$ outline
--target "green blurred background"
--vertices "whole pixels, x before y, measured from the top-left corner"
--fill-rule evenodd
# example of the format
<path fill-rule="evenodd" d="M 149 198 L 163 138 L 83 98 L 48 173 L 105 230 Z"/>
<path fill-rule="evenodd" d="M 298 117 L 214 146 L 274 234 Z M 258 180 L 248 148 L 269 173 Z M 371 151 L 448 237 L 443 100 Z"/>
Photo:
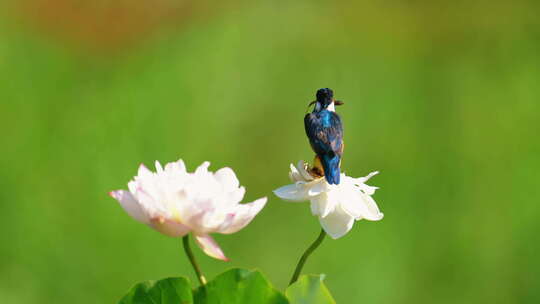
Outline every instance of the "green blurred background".
<path fill-rule="evenodd" d="M 156 159 L 164 163 L 184 158 L 190 170 L 209 159 L 213 170 L 230 165 L 248 190 L 246 201 L 268 195 L 270 199 L 266 207 L 248 227 L 235 235 L 215 236 L 232 262 L 226 263 L 208 258 L 196 250 L 203 268 L 209 278 L 231 267 L 259 267 L 280 290 L 284 288 L 302 251 L 318 235 L 319 225 L 306 204 L 286 204 L 272 195 L 271 190 L 287 183 L 288 163 L 313 157 L 303 130 L 303 115 L 317 88 L 329 86 L 346 105 L 339 109 L 345 124 L 347 146 L 342 166 L 348 175 L 363 176 L 376 169 L 382 172 L 369 183 L 381 187 L 375 198 L 386 217 L 380 222 L 359 221 L 348 235 L 338 240 L 327 239 L 308 262 L 306 272 L 327 274 L 326 282 L 339 303 L 540 303 L 539 174 L 540 8 L 536 1 L 359 1 L 236 1 L 221 3 L 162 0 L 121 1 L 25 0 L 1 3 L 0 42 L 0 154 L 0 230 L 0 303 L 115 303 L 136 281 L 181 275 L 195 279 L 181 249 L 180 240 L 165 237 L 129 218 L 107 192 L 125 187 L 141 162 L 151 166 Z"/>

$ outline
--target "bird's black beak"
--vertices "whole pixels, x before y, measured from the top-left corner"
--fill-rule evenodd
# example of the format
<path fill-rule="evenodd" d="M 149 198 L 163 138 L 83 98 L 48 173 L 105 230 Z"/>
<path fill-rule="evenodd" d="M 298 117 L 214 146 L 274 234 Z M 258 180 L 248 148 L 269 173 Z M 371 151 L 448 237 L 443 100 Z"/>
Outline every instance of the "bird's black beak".
<path fill-rule="evenodd" d="M 308 106 L 308 107 L 316 103 L 318 101 L 314 100 L 316 101 L 312 101 Z"/>
<path fill-rule="evenodd" d="M 335 100 L 334 103 L 337 107 L 338 106 L 345 104 L 344 103 L 343 101 Z"/>

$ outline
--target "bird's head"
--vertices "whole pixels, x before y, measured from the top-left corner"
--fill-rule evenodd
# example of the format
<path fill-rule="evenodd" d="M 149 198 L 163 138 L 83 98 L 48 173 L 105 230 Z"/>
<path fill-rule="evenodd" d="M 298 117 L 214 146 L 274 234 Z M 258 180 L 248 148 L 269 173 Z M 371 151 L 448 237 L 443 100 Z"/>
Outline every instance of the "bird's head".
<path fill-rule="evenodd" d="M 319 89 L 316 93 L 316 101 L 325 107 L 332 103 L 333 99 L 333 92 L 331 89 L 327 88 L 321 88 L 323 89 Z"/>
<path fill-rule="evenodd" d="M 331 89 L 327 88 L 320 88 L 316 93 L 316 100 L 310 103 L 310 105 L 315 104 L 316 104 L 315 108 L 316 112 L 327 108 L 330 106 L 332 111 L 333 111 L 334 104 L 335 105 L 341 105 L 344 103 L 343 102 L 335 100 L 333 97 L 333 92 Z"/>

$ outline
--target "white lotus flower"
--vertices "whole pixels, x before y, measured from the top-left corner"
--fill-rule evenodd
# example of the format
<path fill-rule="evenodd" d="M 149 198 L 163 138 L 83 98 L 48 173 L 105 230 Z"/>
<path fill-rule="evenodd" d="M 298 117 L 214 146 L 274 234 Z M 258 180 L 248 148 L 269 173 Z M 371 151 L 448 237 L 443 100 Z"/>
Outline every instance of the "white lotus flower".
<path fill-rule="evenodd" d="M 371 196 L 379 188 L 366 185 L 365 182 L 370 178 L 379 172 L 372 172 L 367 177 L 353 178 L 341 173 L 339 185 L 331 185 L 326 181 L 324 177 L 315 177 L 311 175 L 308 169 L 308 165 L 301 160 L 295 168 L 291 163 L 289 177 L 295 183 L 276 189 L 274 192 L 277 196 L 285 200 L 296 202 L 310 201 L 312 214 L 318 216 L 320 223 L 323 228 L 332 238 L 336 239 L 341 237 L 347 233 L 352 228 L 354 221 L 364 219 L 372 221 L 377 221 L 383 219 L 383 213 L 380 212 L 376 203 Z"/>
<path fill-rule="evenodd" d="M 157 160 L 155 164 L 157 172 L 152 172 L 141 164 L 137 175 L 128 184 L 129 191 L 123 190 L 111 191 L 110 195 L 117 200 L 130 216 L 164 234 L 173 237 L 180 237 L 192 232 L 198 244 L 206 254 L 212 257 L 223 260 L 227 259 L 218 245 L 208 233 L 215 233 L 230 234 L 238 231 L 244 227 L 259 213 L 266 203 L 266 196 L 248 204 L 239 204 L 245 193 L 245 188 L 239 186 L 239 182 L 232 169 L 225 167 L 214 173 L 208 171 L 209 162 L 205 162 L 197 168 L 194 173 L 187 172 L 183 160 L 175 162 L 166 164 L 164 170 Z"/>

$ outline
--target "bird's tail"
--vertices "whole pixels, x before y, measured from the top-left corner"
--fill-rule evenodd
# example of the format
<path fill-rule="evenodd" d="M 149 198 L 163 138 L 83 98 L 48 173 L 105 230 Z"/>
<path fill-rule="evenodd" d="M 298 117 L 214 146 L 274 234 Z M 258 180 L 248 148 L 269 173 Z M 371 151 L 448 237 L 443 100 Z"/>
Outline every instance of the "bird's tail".
<path fill-rule="evenodd" d="M 332 153 L 330 154 L 326 154 L 321 157 L 321 162 L 323 167 L 326 180 L 330 184 L 336 184 L 336 185 L 340 183 L 340 156 L 336 154 Z"/>

